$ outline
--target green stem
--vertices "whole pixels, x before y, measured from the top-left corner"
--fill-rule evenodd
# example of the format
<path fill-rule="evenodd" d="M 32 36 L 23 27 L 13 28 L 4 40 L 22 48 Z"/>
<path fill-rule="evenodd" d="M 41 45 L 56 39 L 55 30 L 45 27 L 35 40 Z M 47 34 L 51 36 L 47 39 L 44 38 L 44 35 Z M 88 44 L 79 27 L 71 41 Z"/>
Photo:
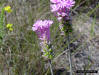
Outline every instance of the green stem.
<path fill-rule="evenodd" d="M 50 69 L 51 73 L 51 75 L 54 75 L 53 72 L 51 60 L 49 60 Z"/>
<path fill-rule="evenodd" d="M 72 60 L 71 55 L 70 44 L 70 37 L 68 32 L 68 47 L 69 53 L 69 57 L 70 69 L 70 75 L 72 75 Z"/>
<path fill-rule="evenodd" d="M 4 15 L 5 17 L 4 13 L 4 9 L 2 9 L 0 15 L 0 44 L 2 42 L 4 35 Z"/>

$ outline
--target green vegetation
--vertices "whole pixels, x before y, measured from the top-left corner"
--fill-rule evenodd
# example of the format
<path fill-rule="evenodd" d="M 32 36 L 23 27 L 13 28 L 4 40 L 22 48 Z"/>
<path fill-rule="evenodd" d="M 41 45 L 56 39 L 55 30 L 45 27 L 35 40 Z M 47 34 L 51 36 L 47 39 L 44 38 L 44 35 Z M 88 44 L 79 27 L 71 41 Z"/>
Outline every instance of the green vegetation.
<path fill-rule="evenodd" d="M 44 61 L 41 57 L 41 53 L 39 43 L 39 41 L 36 34 L 32 30 L 32 24 L 38 19 L 50 19 L 54 21 L 55 22 L 51 27 L 51 44 L 55 55 L 54 58 L 58 58 L 56 57 L 61 54 L 64 50 L 66 50 L 68 44 L 66 42 L 67 38 L 68 37 L 60 36 L 60 31 L 58 27 L 59 24 L 57 20 L 50 11 L 50 5 L 49 0 L 0 0 L 0 75 L 46 75 L 50 75 L 49 68 L 46 68 L 45 65 L 46 61 Z M 94 5 L 93 0 L 83 0 L 83 3 L 82 0 L 76 0 L 76 4 L 74 8 L 73 6 L 72 12 L 74 13 L 74 17 L 76 14 L 77 16 L 83 13 L 84 13 L 89 17 L 93 14 L 94 14 L 98 7 L 99 9 L 99 4 L 94 7 L 93 9 L 89 9 L 89 5 L 90 7 L 93 3 Z M 80 38 L 81 34 L 77 34 L 77 36 L 73 35 L 76 32 L 74 31 L 70 36 L 70 43 L 72 43 L 78 39 Z M 95 15 L 94 16 L 94 18 L 93 23 L 90 29 L 90 34 L 93 38 L 94 34 L 95 30 L 94 30 L 96 18 Z M 4 9 L 3 9 L 6 5 L 10 5 L 12 8 L 12 12 L 10 13 L 4 12 Z M 12 28 L 13 28 L 10 32 L 6 27 L 7 24 L 10 24 L 8 23 L 13 24 Z M 77 49 L 78 50 L 73 51 L 72 55 L 73 55 L 78 52 L 81 47 L 81 44 Z M 86 67 L 90 69 L 90 65 L 93 65 L 89 63 L 90 64 Z M 79 17 L 77 18 L 82 20 L 86 18 L 82 17 L 84 18 L 79 18 Z M 86 43 L 86 42 L 82 44 L 84 47 Z M 90 11 L 84 12 L 87 9 Z M 75 26 L 74 23 L 73 25 Z M 80 8 L 82 9 L 79 9 Z M 6 71 L 6 74 L 5 73 Z"/>

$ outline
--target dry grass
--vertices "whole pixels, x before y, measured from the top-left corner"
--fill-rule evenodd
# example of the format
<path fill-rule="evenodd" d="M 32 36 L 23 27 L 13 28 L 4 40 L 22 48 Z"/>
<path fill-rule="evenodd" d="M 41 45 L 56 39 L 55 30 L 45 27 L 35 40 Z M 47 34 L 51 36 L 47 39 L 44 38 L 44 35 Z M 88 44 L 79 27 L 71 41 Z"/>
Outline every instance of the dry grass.
<path fill-rule="evenodd" d="M 50 5 L 49 0 L 0 0 L 0 9 L 5 6 L 8 5 L 10 5 L 12 8 L 13 12 L 10 14 L 6 14 L 6 20 L 5 18 L 4 28 L 7 23 L 12 23 L 13 25 L 14 30 L 13 32 L 9 32 L 5 27 L 4 31 L 7 33 L 5 33 L 5 37 L 3 39 L 3 43 L 0 43 L 0 75 L 46 75 L 44 74 L 48 75 L 47 72 L 48 72 L 47 69 L 46 70 L 44 66 L 45 63 L 40 56 L 41 54 L 39 44 L 39 42 L 36 35 L 32 30 L 31 28 L 33 23 L 38 19 L 50 19 L 55 21 L 53 22 L 55 22 L 51 28 L 51 39 L 52 49 L 54 50 L 55 56 L 56 57 L 60 54 L 66 49 L 67 45 L 67 42 L 65 45 L 64 42 L 66 41 L 66 37 L 62 37 L 58 34 L 60 34 L 60 32 L 58 28 L 58 24 L 59 24 L 56 19 L 50 11 Z M 77 2 L 75 7 L 74 8 L 73 13 L 75 13 L 77 15 L 81 13 L 86 9 L 83 8 L 88 8 L 89 5 L 90 7 L 91 1 L 90 3 L 91 0 L 88 2 L 85 1 L 82 5 L 83 7 L 82 11 L 76 11 L 77 8 L 80 7 L 81 2 L 82 4 L 81 0 L 76 0 Z M 72 38 L 75 37 L 71 35 L 71 43 L 79 38 L 80 34 L 77 38 Z M 91 28 L 92 29 L 91 34 L 93 34 L 94 30 L 95 29 Z M 88 14 L 90 13 L 90 15 L 88 15 L 89 17 L 93 12 L 88 12 Z M 93 9 L 95 12 L 96 8 L 95 7 L 95 10 Z M 93 24 L 92 28 L 94 26 Z M 6 72 L 7 74 L 4 73 Z"/>

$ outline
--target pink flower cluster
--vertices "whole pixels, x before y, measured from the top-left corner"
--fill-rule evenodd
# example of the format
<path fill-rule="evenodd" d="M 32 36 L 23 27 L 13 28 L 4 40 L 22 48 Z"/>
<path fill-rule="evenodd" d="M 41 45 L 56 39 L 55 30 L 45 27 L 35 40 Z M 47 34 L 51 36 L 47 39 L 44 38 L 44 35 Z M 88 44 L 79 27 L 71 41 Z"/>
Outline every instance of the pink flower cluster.
<path fill-rule="evenodd" d="M 67 16 L 68 17 L 69 16 L 70 8 L 74 6 L 75 2 L 74 0 L 50 0 L 51 2 L 51 12 L 53 12 L 55 16 L 56 16 L 59 21 L 64 17 Z"/>
<path fill-rule="evenodd" d="M 49 20 L 43 20 L 45 21 L 41 20 L 37 20 L 39 21 L 36 21 L 32 28 L 32 30 L 36 32 L 40 40 L 48 40 L 46 41 L 50 40 L 50 27 L 52 23 L 53 25 L 53 21 Z"/>

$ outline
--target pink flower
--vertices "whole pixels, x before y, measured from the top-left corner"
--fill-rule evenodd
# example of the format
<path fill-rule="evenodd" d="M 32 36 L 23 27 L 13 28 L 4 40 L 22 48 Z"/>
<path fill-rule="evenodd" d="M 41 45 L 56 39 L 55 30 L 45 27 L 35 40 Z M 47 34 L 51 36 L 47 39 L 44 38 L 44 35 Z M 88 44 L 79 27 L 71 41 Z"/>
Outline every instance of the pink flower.
<path fill-rule="evenodd" d="M 53 3 L 57 3 L 61 1 L 62 0 L 49 0 Z"/>
<path fill-rule="evenodd" d="M 70 8 L 74 6 L 75 2 L 74 0 L 50 0 L 52 4 L 51 5 L 51 12 L 55 13 L 53 14 L 58 18 L 59 22 L 62 18 L 67 16 L 68 17 L 69 16 Z"/>
<path fill-rule="evenodd" d="M 66 0 L 66 7 L 69 9 L 74 6 L 75 2 L 74 0 Z"/>
<path fill-rule="evenodd" d="M 37 21 L 36 21 L 32 28 L 32 30 L 36 32 L 40 40 L 48 40 L 46 41 L 50 40 L 50 27 L 52 23 L 53 25 L 53 21 L 49 20 L 47 20 L 41 21 L 43 20 L 39 20 Z"/>

